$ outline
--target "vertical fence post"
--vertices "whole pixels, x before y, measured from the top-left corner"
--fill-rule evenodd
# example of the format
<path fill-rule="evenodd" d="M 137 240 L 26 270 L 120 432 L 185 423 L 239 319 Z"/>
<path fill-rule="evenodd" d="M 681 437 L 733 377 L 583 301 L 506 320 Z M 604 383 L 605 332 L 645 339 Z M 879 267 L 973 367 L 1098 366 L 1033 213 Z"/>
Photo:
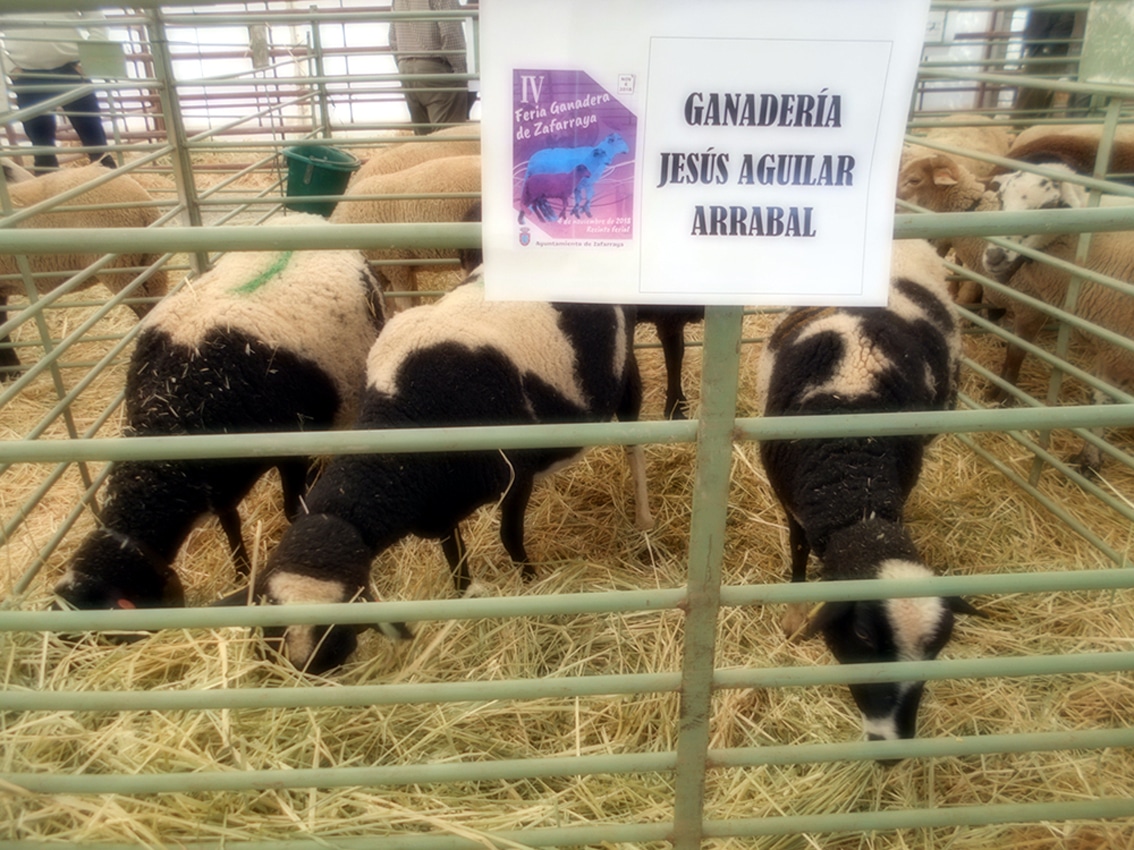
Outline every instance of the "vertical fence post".
<path fill-rule="evenodd" d="M 720 597 L 721 567 L 736 408 L 743 309 L 739 307 L 707 307 L 705 321 L 702 384 L 688 572 L 688 600 L 685 612 L 683 666 L 675 786 L 675 818 L 673 840 L 675 850 L 693 850 L 700 846 L 703 833 L 702 809 L 710 726 L 715 645 Z"/>
<path fill-rule="evenodd" d="M 318 81 L 316 85 L 318 110 L 318 121 L 323 139 L 330 139 L 332 135 L 330 117 L 331 113 L 330 108 L 328 88 L 326 82 L 326 71 L 324 62 L 320 23 L 318 15 L 318 6 L 312 5 L 308 7 L 312 15 L 310 26 L 312 50 L 313 72 Z"/>
<path fill-rule="evenodd" d="M 148 32 L 168 141 L 173 149 L 171 158 L 174 177 L 180 202 L 184 206 L 188 225 L 198 227 L 203 225 L 200 204 L 196 189 L 188 144 L 163 14 L 159 7 L 149 10 Z M 206 252 L 194 252 L 190 257 L 194 273 L 199 274 L 209 268 L 208 258 Z"/>

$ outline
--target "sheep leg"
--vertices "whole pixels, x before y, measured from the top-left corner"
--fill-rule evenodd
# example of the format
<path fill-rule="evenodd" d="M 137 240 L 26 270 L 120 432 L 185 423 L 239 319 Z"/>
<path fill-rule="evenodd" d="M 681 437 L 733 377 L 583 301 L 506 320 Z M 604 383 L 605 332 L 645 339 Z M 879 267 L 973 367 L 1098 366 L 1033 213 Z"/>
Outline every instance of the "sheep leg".
<path fill-rule="evenodd" d="M 648 490 L 645 467 L 644 451 L 640 445 L 633 445 L 625 448 L 634 486 L 635 500 L 635 525 L 637 529 L 644 531 L 654 528 L 654 519 L 649 508 Z"/>
<path fill-rule="evenodd" d="M 289 522 L 293 521 L 298 513 L 303 495 L 307 487 L 307 477 L 309 465 L 306 459 L 299 458 L 278 463 L 277 468 L 280 474 L 284 513 Z"/>
<path fill-rule="evenodd" d="M 535 570 L 529 562 L 524 543 L 524 521 L 526 511 L 534 485 L 534 476 L 529 473 L 518 473 L 512 485 L 504 495 L 501 504 L 501 521 L 500 534 L 503 545 L 513 561 L 522 566 L 522 576 L 526 581 L 535 577 Z"/>
<path fill-rule="evenodd" d="M 640 445 L 626 446 L 627 457 L 634 485 L 635 503 L 635 527 L 644 531 L 653 528 L 654 522 L 649 506 L 644 454 Z M 626 378 L 624 391 L 616 409 L 616 415 L 619 421 L 628 422 L 639 420 L 643 396 L 642 383 L 639 369 L 631 347 L 626 365 Z"/>
<path fill-rule="evenodd" d="M 1103 462 L 1103 454 L 1101 449 L 1089 441 L 1084 440 L 1081 447 L 1068 461 L 1076 465 L 1084 475 L 1093 476 L 1100 470 Z M 1096 389 L 1093 393 L 1095 404 L 1103 404 L 1112 403 L 1113 399 L 1106 393 Z M 1089 431 L 1101 440 L 1104 436 L 1104 428 L 1094 428 Z"/>
<path fill-rule="evenodd" d="M 667 376 L 665 416 L 670 419 L 686 419 L 687 400 L 682 387 L 682 367 L 685 348 L 684 343 L 684 322 L 668 319 L 655 321 L 655 326 L 663 352 Z"/>
<path fill-rule="evenodd" d="M 14 348 L 12 348 L 10 335 L 6 334 L 0 341 L 0 382 L 13 378 L 16 370 L 21 365 Z M 7 295 L 0 295 L 0 325 L 4 324 L 8 319 L 7 306 Z"/>
<path fill-rule="evenodd" d="M 459 531 L 459 526 L 454 526 L 448 534 L 440 539 L 443 552 L 449 565 L 455 588 L 459 595 L 464 595 L 471 583 L 471 579 L 468 567 L 467 552 Z"/>
<path fill-rule="evenodd" d="M 791 555 L 791 579 L 793 583 L 806 581 L 806 569 L 810 552 L 810 547 L 803 528 L 793 517 L 788 516 L 789 536 L 789 547 Z M 790 639 L 801 633 L 807 625 L 810 613 L 809 606 L 805 603 L 789 603 L 781 620 L 781 626 L 786 637 Z"/>
<path fill-rule="evenodd" d="M 246 577 L 250 575 L 251 569 L 251 562 L 242 537 L 241 521 L 237 509 L 233 506 L 222 508 L 217 508 L 215 512 L 228 541 L 231 554 L 233 558 L 236 571 L 239 577 Z"/>
<path fill-rule="evenodd" d="M 1014 333 L 1021 339 L 1029 343 L 1035 340 L 1046 319 L 1045 313 L 1016 304 L 1015 309 Z M 1013 386 L 1017 386 L 1021 367 L 1027 352 L 1019 346 L 1009 343 L 1006 348 L 1005 354 L 1000 373 L 1001 379 Z M 990 391 L 988 397 L 990 402 L 1001 403 L 1007 400 L 1007 391 L 995 386 Z"/>

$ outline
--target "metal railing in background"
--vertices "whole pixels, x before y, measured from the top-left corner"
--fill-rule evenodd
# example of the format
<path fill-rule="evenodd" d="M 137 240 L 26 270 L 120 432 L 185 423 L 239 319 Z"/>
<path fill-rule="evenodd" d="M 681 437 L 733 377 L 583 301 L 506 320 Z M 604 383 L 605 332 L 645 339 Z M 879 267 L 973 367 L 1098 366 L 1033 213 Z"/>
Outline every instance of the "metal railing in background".
<path fill-rule="evenodd" d="M 660 822 L 623 822 L 492 832 L 493 841 L 539 846 L 658 841 L 686 850 L 712 838 L 1134 817 L 1132 799 L 1065 799 L 1036 804 L 998 804 L 724 820 L 704 816 L 703 788 L 709 772 L 734 767 L 1085 749 L 1134 747 L 1134 729 L 1124 728 L 841 744 L 713 748 L 710 739 L 713 694 L 735 688 L 773 688 L 876 680 L 1046 676 L 1134 670 L 1134 651 L 845 666 L 719 669 L 713 660 L 722 611 L 747 605 L 925 594 L 925 583 L 890 581 L 729 586 L 721 577 L 732 449 L 740 441 L 845 435 L 952 432 L 1047 508 L 1056 520 L 1091 543 L 1115 569 L 940 578 L 935 585 L 944 596 L 1134 589 L 1130 554 L 1108 545 L 1086 524 L 970 438 L 978 432 L 1006 432 L 1110 510 L 1131 518 L 1131 505 L 1052 457 L 1030 432 L 1054 428 L 1134 427 L 1134 400 L 1127 397 L 1112 405 L 1053 407 L 1029 397 L 1016 409 L 986 409 L 972 398 L 957 412 L 777 420 L 736 417 L 742 310 L 710 307 L 706 312 L 700 417 L 697 421 L 385 432 L 274 434 L 270 441 L 223 435 L 120 440 L 109 425 L 120 401 L 116 398 L 87 426 L 45 439 L 48 431 L 104 369 L 120 361 L 135 331 L 108 338 L 98 361 L 65 360 L 80 342 L 92 340 L 101 317 L 129 295 L 123 292 L 62 338 L 42 330 L 43 358 L 0 394 L 0 411 L 46 369 L 53 369 L 56 399 L 34 430 L 0 442 L 0 481 L 15 465 L 42 465 L 42 483 L 0 520 L 5 541 L 65 472 L 82 463 L 150 458 L 218 457 L 570 445 L 697 443 L 687 582 L 683 587 L 553 596 L 171 611 L 74 612 L 21 610 L 19 596 L 35 582 L 44 563 L 93 500 L 107 471 L 88 477 L 82 499 L 27 564 L 0 610 L 0 632 L 219 627 L 560 615 L 583 612 L 682 611 L 685 653 L 680 672 L 403 685 L 104 692 L 12 689 L 0 693 L 4 712 L 188 711 L 390 705 L 420 702 L 514 700 L 591 695 L 681 694 L 681 719 L 675 747 L 667 751 L 466 762 L 149 774 L 25 774 L 0 771 L 0 780 L 26 794 L 100 794 L 221 793 L 266 788 L 336 788 L 657 771 L 672 776 L 672 817 Z M 140 0 L 122 23 L 138 41 L 136 78 L 99 87 L 114 94 L 114 123 L 142 120 L 141 128 L 119 132 L 134 172 L 169 178 L 164 226 L 139 233 L 93 229 L 68 231 L 71 248 L 117 252 L 144 247 L 161 253 L 169 267 L 201 267 L 213 252 L 287 247 L 472 246 L 479 240 L 477 224 L 352 226 L 329 229 L 235 224 L 267 215 L 284 201 L 279 148 L 310 137 L 362 148 L 384 139 L 397 122 L 335 120 L 344 97 L 377 104 L 397 100 L 395 74 L 328 72 L 328 59 L 350 60 L 353 48 L 329 48 L 322 27 L 390 19 L 388 10 L 326 9 L 185 12 L 199 0 Z M 1134 230 L 1134 207 L 1021 213 L 902 214 L 896 222 L 897 237 Z M 1022 80 L 1022 37 L 1008 27 L 1014 6 L 937 3 L 944 14 L 990 10 L 997 14 L 979 62 L 944 60 L 926 63 L 922 81 L 945 81 L 979 99 L 973 111 L 992 111 Z M 177 63 L 203 60 L 210 52 L 187 48 L 179 32 L 231 25 L 246 26 L 268 36 L 250 74 L 177 78 Z M 1110 97 L 1117 103 L 1134 94 L 1130 87 L 1081 86 L 1035 70 L 1045 62 L 1030 60 L 1029 85 L 1049 91 Z M 54 253 L 58 247 L 57 231 L 0 229 L 0 253 Z M 402 833 L 396 846 L 411 848 L 482 848 L 480 841 L 463 836 Z M 371 847 L 379 836 L 252 842 L 257 847 Z M 60 297 L 33 297 L 20 322 L 37 321 Z M 91 0 L 19 0 L 26 8 L 85 8 Z M 277 25 L 312 35 L 300 44 L 278 45 L 271 35 Z M 238 179 L 251 173 L 268 175 L 262 187 L 251 193 Z M 183 119 L 199 110 L 210 126 L 190 129 Z M 973 314 L 980 330 L 1011 337 L 993 323 Z M 178 840 L 180 847 L 219 848 L 222 842 Z M 931 109 L 913 125 L 930 127 L 941 115 Z M 1087 179 L 1084 184 L 1129 194 L 1131 190 Z M 228 45 L 212 54 L 220 59 L 239 52 Z M 20 841 L 0 839 L 0 848 L 27 846 Z"/>

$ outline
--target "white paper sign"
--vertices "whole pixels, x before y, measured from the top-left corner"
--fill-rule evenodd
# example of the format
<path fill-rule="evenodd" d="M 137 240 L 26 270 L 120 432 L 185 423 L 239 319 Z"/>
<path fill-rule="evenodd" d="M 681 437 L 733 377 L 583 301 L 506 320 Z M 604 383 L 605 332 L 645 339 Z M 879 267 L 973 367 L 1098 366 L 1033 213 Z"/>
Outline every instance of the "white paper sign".
<path fill-rule="evenodd" d="M 671 0 L 484 0 L 481 11 L 484 228 L 487 294 L 490 298 L 636 303 L 784 305 L 881 305 L 886 299 L 898 161 L 929 5 L 927 0 L 708 0 L 693 4 Z"/>

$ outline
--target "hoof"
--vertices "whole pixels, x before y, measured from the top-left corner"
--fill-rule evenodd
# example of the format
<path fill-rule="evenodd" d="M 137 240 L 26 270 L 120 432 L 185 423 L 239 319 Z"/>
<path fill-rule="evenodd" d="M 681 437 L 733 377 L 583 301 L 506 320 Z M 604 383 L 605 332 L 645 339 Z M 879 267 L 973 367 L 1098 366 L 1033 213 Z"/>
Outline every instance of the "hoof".
<path fill-rule="evenodd" d="M 786 610 L 781 620 L 781 624 L 785 637 L 790 641 L 797 640 L 801 638 L 809 623 L 810 608 L 805 603 L 793 603 L 788 605 Z"/>

